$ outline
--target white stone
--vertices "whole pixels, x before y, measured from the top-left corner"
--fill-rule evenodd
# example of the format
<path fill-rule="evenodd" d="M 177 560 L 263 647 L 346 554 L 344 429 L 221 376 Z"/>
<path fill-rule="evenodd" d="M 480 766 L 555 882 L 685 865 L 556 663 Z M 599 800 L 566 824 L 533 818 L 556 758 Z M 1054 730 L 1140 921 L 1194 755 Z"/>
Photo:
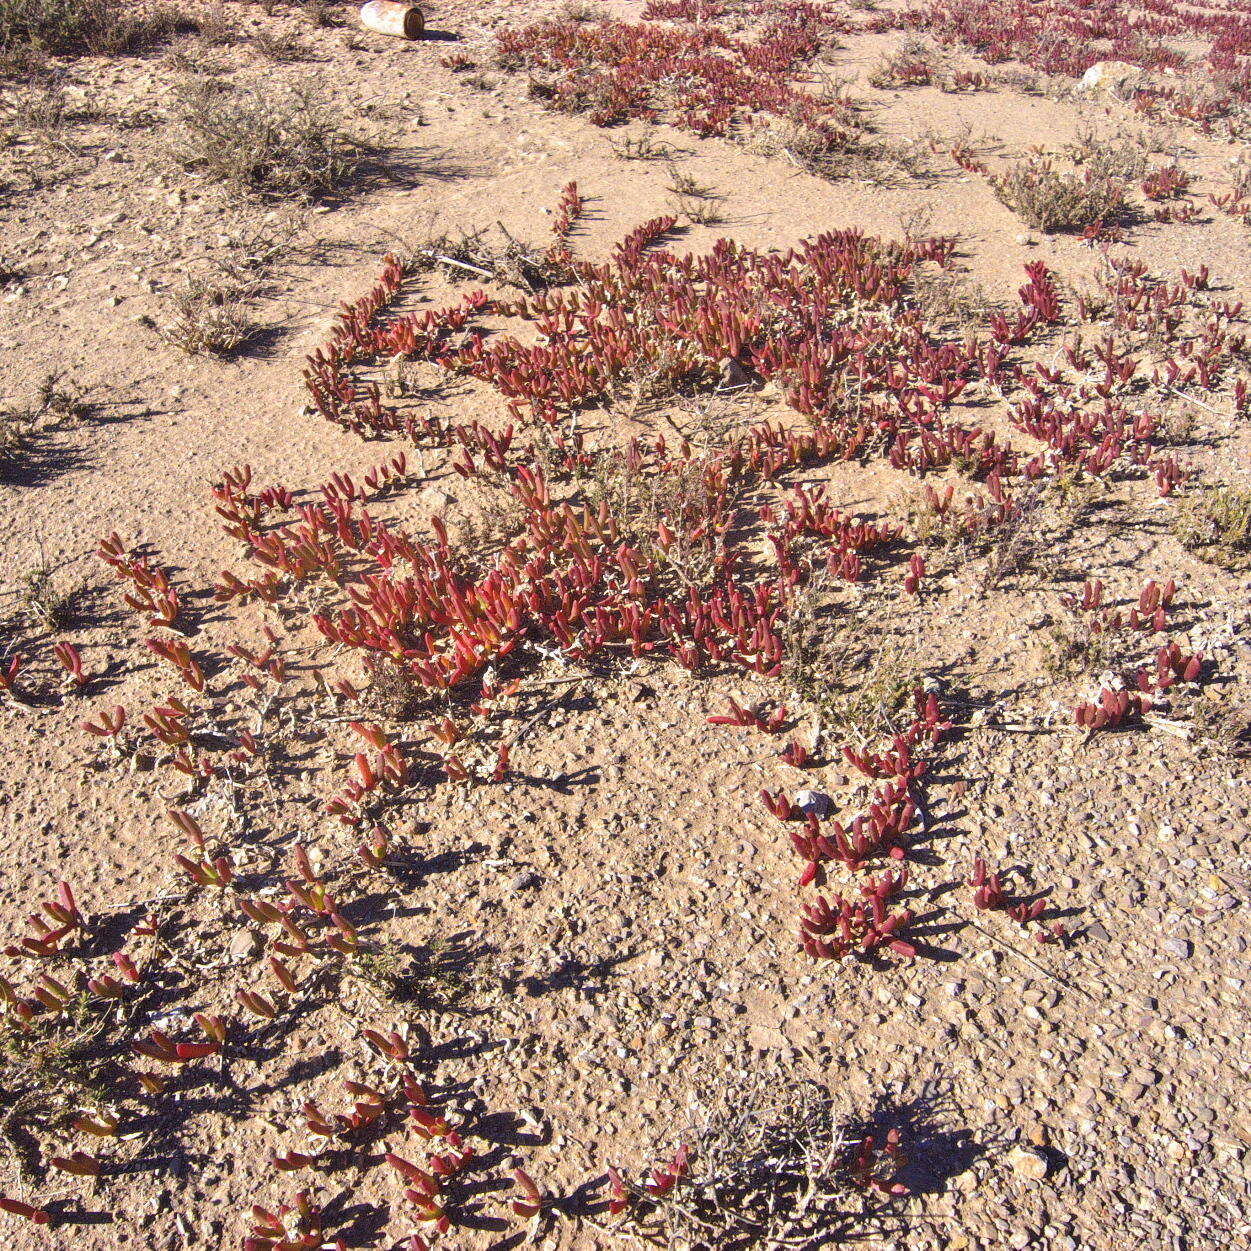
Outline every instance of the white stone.
<path fill-rule="evenodd" d="M 1079 89 L 1090 92 L 1104 92 L 1117 96 L 1123 96 L 1141 80 L 1143 72 L 1139 67 L 1122 61 L 1102 61 L 1090 66 L 1079 82 Z"/>
<path fill-rule="evenodd" d="M 804 790 L 797 793 L 794 801 L 796 806 L 805 816 L 812 815 L 822 820 L 827 816 L 830 809 L 830 798 L 826 793 L 810 790 Z"/>

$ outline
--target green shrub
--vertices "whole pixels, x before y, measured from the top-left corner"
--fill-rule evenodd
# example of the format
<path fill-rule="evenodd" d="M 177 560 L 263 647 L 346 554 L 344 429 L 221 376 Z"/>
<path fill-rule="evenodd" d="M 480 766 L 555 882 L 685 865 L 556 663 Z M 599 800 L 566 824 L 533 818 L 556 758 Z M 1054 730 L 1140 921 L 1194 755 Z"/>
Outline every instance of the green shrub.
<path fill-rule="evenodd" d="M 1114 179 L 1092 172 L 1077 173 L 1057 169 L 1048 159 L 1032 157 L 1011 165 L 1006 173 L 994 179 L 993 186 L 1000 200 L 1032 227 L 1044 233 L 1076 233 L 1113 218 L 1124 209 L 1123 194 Z"/>
<path fill-rule="evenodd" d="M 1239 567 L 1251 560 L 1251 491 L 1229 487 L 1210 486 L 1183 498 L 1175 523 L 1176 533 L 1186 547 L 1199 550 L 1217 563 Z"/>

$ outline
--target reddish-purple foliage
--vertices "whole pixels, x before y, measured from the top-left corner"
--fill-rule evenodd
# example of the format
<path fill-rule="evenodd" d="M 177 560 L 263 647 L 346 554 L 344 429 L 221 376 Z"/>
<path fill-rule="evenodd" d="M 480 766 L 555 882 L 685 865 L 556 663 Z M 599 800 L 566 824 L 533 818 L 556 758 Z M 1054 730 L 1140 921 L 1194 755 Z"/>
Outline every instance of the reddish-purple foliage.
<path fill-rule="evenodd" d="M 767 116 L 780 117 L 809 128 L 835 147 L 845 142 L 852 123 L 845 105 L 797 88 L 794 81 L 801 68 L 814 59 L 842 23 L 826 7 L 797 0 L 762 0 L 753 13 L 759 28 L 753 40 L 731 36 L 714 23 L 721 14 L 706 6 L 651 5 L 645 17 L 684 17 L 690 24 L 676 25 L 654 22 L 548 20 L 498 35 L 498 56 L 503 67 L 551 77 L 535 91 L 555 110 L 587 114 L 592 123 L 605 127 L 635 118 L 656 119 L 663 114 L 682 127 L 704 135 L 726 135 L 736 126 L 757 124 Z"/>
<path fill-rule="evenodd" d="M 1120 60 L 1153 71 L 1181 71 L 1170 77 L 1159 76 L 1134 88 L 1130 99 L 1143 114 L 1175 117 L 1209 130 L 1221 125 L 1237 135 L 1243 125 L 1240 106 L 1251 100 L 1251 13 L 1245 4 L 1200 0 L 1182 7 L 1168 0 L 1048 0 L 929 0 L 913 9 L 872 18 L 866 26 L 877 31 L 899 27 L 926 32 L 946 44 L 961 45 L 988 63 L 1021 62 L 1040 72 L 1077 78 L 1099 61 Z M 1194 45 L 1207 43 L 1206 51 L 1195 57 Z"/>

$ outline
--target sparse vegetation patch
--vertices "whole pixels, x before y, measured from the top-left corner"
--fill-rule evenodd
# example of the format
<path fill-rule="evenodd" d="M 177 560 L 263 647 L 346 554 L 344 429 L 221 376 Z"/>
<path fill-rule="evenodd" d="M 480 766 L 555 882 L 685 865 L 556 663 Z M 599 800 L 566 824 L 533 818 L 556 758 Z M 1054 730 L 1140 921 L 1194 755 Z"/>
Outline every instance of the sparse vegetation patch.
<path fill-rule="evenodd" d="M 0 0 L 0 69 L 25 65 L 42 55 L 70 55 L 87 52 L 96 54 L 125 52 L 194 25 L 171 5 L 140 0 Z"/>
<path fill-rule="evenodd" d="M 234 190 L 264 196 L 318 200 L 343 189 L 362 166 L 365 146 L 343 128 L 333 107 L 311 81 L 283 90 L 235 89 L 212 80 L 192 79 L 184 84 L 179 129 L 170 152 L 182 166 Z"/>
<path fill-rule="evenodd" d="M 1251 755 L 1249 350 L 1251 180 L 1236 146 L 1251 6 L 1154 0 L 923 0 L 922 8 L 769 0 L 655 0 L 635 7 L 515 0 L 503 31 L 491 6 L 437 5 L 421 42 L 379 36 L 346 0 L 190 0 L 177 19 L 195 33 L 168 53 L 101 59 L 80 31 L 57 53 L 30 27 L 0 93 L 0 235 L 12 275 L 0 301 L 0 1221 L 12 1249 L 233 1246 L 248 1251 L 488 1251 L 509 1246 L 724 1251 L 1242 1245 L 1251 1201 L 1244 1152 L 1247 762 Z M 399 176 L 419 136 L 436 154 L 417 188 Z M 391 176 L 372 178 L 365 136 L 390 152 Z M 1129 62 L 1081 84 L 1082 65 L 1112 55 Z"/>
<path fill-rule="evenodd" d="M 1073 172 L 1058 168 L 1047 158 L 1028 158 L 1010 165 L 1006 171 L 992 180 L 997 196 L 1030 226 L 1046 233 L 1080 233 L 1107 222 L 1124 209 L 1122 186 L 1110 177 L 1088 171 Z"/>

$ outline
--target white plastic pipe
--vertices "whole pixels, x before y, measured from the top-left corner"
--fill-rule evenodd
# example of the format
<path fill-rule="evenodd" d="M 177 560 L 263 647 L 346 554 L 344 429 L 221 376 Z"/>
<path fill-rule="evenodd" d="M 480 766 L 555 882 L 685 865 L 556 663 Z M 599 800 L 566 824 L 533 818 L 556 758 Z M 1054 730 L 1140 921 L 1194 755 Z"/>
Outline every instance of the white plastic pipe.
<path fill-rule="evenodd" d="M 424 20 L 420 9 L 413 5 L 392 0 L 369 0 L 360 11 L 361 22 L 368 28 L 381 34 L 414 40 L 421 39 L 424 27 Z"/>

